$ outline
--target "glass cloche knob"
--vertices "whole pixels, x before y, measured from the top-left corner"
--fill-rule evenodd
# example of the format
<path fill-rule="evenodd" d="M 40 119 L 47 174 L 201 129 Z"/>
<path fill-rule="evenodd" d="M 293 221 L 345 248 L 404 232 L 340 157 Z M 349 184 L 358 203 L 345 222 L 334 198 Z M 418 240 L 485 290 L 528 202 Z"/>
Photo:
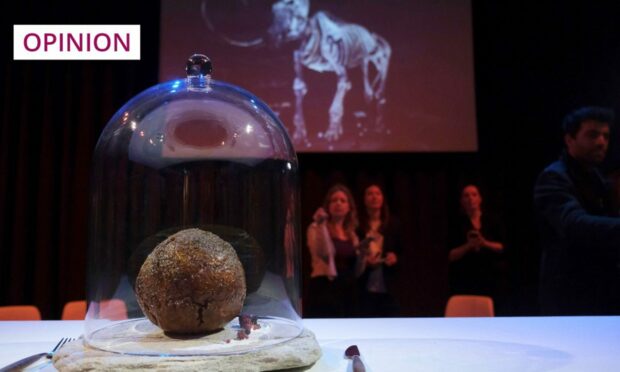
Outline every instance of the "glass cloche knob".
<path fill-rule="evenodd" d="M 186 63 L 186 70 L 189 89 L 209 89 L 209 85 L 212 71 L 212 62 L 207 56 L 200 54 L 195 54 L 190 57 Z"/>

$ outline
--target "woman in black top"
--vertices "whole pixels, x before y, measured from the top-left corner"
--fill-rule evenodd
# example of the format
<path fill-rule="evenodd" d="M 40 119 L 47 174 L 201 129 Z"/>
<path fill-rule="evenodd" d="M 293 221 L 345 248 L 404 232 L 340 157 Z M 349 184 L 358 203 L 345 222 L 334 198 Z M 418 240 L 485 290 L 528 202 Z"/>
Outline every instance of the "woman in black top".
<path fill-rule="evenodd" d="M 364 191 L 364 211 L 360 216 L 360 228 L 358 232 L 361 241 L 360 246 L 364 253 L 360 257 L 357 273 L 359 277 L 358 281 L 360 285 L 360 304 L 359 315 L 365 317 L 386 317 L 399 315 L 399 309 L 396 299 L 390 291 L 394 287 L 390 282 L 394 276 L 401 250 L 401 236 L 400 225 L 396 218 L 390 215 L 388 207 L 385 202 L 383 193 L 380 187 L 376 185 L 370 185 Z"/>
<path fill-rule="evenodd" d="M 462 211 L 457 224 L 453 227 L 450 235 L 451 247 L 449 252 L 450 272 L 450 287 L 452 294 L 468 294 L 485 295 L 494 297 L 497 287 L 501 254 L 504 250 L 503 237 L 503 229 L 498 220 L 483 212 L 481 208 L 482 200 L 478 187 L 474 185 L 467 185 L 462 190 L 460 200 Z"/>

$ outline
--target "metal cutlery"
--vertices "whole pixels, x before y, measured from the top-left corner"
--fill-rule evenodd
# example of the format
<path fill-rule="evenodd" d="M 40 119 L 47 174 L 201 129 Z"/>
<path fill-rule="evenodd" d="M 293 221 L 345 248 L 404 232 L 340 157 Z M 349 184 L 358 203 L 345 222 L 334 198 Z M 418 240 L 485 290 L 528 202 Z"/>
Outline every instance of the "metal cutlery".
<path fill-rule="evenodd" d="M 366 369 L 362 360 L 361 361 L 361 356 L 358 348 L 357 345 L 350 345 L 345 351 L 345 357 L 352 360 L 352 366 L 353 372 L 366 372 Z"/>
<path fill-rule="evenodd" d="M 43 357 L 51 359 L 56 352 L 63 346 L 67 343 L 76 340 L 73 338 L 61 338 L 61 339 L 52 350 L 46 353 L 41 353 L 32 355 L 15 362 L 0 369 L 0 372 L 20 371 L 32 364 Z"/>

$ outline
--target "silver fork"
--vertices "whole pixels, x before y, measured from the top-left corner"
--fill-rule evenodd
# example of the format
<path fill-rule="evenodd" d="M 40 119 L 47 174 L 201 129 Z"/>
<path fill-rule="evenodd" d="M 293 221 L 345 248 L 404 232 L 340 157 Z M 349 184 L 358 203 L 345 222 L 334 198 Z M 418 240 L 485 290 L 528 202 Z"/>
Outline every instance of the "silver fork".
<path fill-rule="evenodd" d="M 75 338 L 61 338 L 60 340 L 52 350 L 46 353 L 46 358 L 51 359 L 56 352 L 63 346 L 67 343 L 75 340 Z"/>
<path fill-rule="evenodd" d="M 41 353 L 30 356 L 22 359 L 0 369 L 0 372 L 16 371 L 20 371 L 25 368 L 29 366 L 43 357 L 45 357 L 50 360 L 56 352 L 58 352 L 66 343 L 76 340 L 73 338 L 61 338 L 61 339 L 52 350 L 46 353 Z"/>

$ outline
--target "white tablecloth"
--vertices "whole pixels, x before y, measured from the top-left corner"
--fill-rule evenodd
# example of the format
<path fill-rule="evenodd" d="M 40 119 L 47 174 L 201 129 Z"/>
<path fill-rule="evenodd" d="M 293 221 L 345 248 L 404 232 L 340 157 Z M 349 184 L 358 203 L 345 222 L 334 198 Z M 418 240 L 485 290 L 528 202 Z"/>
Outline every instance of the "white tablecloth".
<path fill-rule="evenodd" d="M 520 371 L 620 371 L 620 317 L 498 317 L 494 318 L 404 318 L 382 319 L 304 319 L 305 326 L 314 332 L 322 348 L 323 356 L 309 371 L 350 371 L 349 362 L 343 358 L 344 349 L 351 344 L 358 345 L 369 372 L 388 371 Z M 28 321 L 16 322 L 0 321 L 0 368 L 26 356 L 50 350 L 61 337 L 79 337 L 83 332 L 83 321 Z M 44 371 L 54 371 L 51 365 L 38 369 Z"/>

